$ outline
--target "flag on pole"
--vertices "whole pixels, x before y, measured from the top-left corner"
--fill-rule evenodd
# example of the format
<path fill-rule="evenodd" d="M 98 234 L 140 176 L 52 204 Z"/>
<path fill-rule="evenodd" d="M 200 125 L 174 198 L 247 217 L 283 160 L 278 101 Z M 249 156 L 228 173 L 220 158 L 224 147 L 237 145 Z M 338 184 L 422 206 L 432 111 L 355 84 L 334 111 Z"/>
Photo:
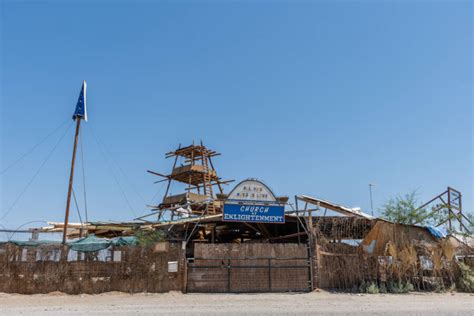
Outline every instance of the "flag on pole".
<path fill-rule="evenodd" d="M 86 120 L 87 121 L 86 99 L 86 91 L 87 85 L 85 80 L 84 79 L 82 86 L 82 87 L 79 98 L 76 105 L 75 111 L 73 115 L 73 120 L 76 120 L 77 118 Z"/>

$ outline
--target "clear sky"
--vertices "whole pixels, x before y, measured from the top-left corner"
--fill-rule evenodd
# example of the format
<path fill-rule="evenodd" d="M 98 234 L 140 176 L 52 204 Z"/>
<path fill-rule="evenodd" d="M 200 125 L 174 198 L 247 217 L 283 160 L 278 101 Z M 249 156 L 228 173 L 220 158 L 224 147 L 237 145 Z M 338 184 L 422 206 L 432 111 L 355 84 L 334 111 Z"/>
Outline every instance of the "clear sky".
<path fill-rule="evenodd" d="M 164 191 L 164 184 L 152 184 L 159 179 L 145 172 L 148 168 L 167 174 L 173 163 L 163 155 L 181 144 L 203 140 L 206 145 L 222 153 L 214 162 L 222 178 L 241 180 L 250 177 L 262 179 L 279 195 L 308 194 L 370 212 L 368 183 L 374 183 L 374 204 L 377 209 L 389 198 L 418 189 L 420 203 L 443 191 L 449 185 L 462 191 L 466 211 L 473 208 L 473 4 L 469 1 L 384 1 L 288 1 L 178 2 L 141 1 L 3 1 L 1 5 L 1 170 L 5 169 L 62 123 L 67 122 L 31 154 L 1 175 L 0 225 L 14 228 L 26 222 L 40 220 L 63 221 L 73 137 L 72 126 L 19 200 L 15 201 L 70 124 L 82 81 L 87 79 L 89 120 L 83 127 L 84 159 L 89 220 L 126 220 L 147 212 L 145 205 L 158 202 Z M 79 160 L 74 188 L 82 208 L 82 168 Z M 79 221 L 73 206 L 70 221 Z M 98 147 L 94 135 L 102 142 L 105 154 Z"/>

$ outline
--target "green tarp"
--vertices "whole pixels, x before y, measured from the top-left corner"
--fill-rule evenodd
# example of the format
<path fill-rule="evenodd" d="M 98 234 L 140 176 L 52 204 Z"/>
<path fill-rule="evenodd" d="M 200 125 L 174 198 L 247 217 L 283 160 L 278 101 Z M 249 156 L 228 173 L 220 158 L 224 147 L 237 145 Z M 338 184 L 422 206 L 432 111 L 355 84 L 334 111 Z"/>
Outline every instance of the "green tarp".
<path fill-rule="evenodd" d="M 90 235 L 86 237 L 76 240 L 75 240 L 68 242 L 68 244 L 72 250 L 83 252 L 93 252 L 108 248 L 112 243 L 109 239 L 104 239 L 95 237 L 95 235 Z"/>
<path fill-rule="evenodd" d="M 138 241 L 136 237 L 132 236 L 126 236 L 122 237 L 113 238 L 111 243 L 115 246 L 134 246 L 138 244 Z"/>
<path fill-rule="evenodd" d="M 81 252 L 93 252 L 105 249 L 111 246 L 134 246 L 138 244 L 137 238 L 133 236 L 118 237 L 110 239 L 103 238 L 99 238 L 92 234 L 87 237 L 69 241 L 67 244 L 70 248 L 70 249 Z M 16 241 L 13 240 L 5 242 L 0 242 L 0 244 L 5 244 L 10 243 L 16 245 L 20 247 L 37 247 L 47 245 L 55 245 L 60 246 L 62 242 L 56 241 L 47 240 L 29 241 Z"/>
<path fill-rule="evenodd" d="M 23 241 L 9 240 L 11 241 L 0 242 L 0 244 L 6 244 L 10 243 L 20 247 L 36 247 L 46 245 L 53 245 L 60 244 L 60 242 L 56 241 L 47 240 L 35 241 Z"/>

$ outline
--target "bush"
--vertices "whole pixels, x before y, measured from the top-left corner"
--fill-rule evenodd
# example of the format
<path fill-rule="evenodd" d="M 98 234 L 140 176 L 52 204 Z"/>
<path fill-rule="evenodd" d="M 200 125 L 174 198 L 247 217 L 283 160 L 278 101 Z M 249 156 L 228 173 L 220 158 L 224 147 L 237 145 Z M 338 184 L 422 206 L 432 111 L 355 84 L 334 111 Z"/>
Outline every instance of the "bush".
<path fill-rule="evenodd" d="M 397 282 L 391 281 L 388 284 L 387 291 L 390 293 L 398 294 L 412 292 L 410 291 L 414 291 L 414 286 L 409 282 L 404 283 L 400 281 Z"/>
<path fill-rule="evenodd" d="M 149 232 L 140 230 L 135 233 L 135 238 L 136 236 L 139 245 L 144 246 L 146 247 L 151 246 L 157 242 L 165 240 L 163 231 L 153 231 Z"/>
<path fill-rule="evenodd" d="M 408 282 L 406 282 L 404 288 L 405 293 L 412 292 L 414 291 L 414 287 L 412 283 Z"/>
<path fill-rule="evenodd" d="M 365 291 L 369 294 L 379 294 L 379 289 L 377 285 L 373 282 L 367 287 L 367 291 Z"/>
<path fill-rule="evenodd" d="M 474 273 L 469 266 L 461 262 L 460 261 L 459 266 L 461 273 L 461 275 L 457 283 L 457 287 L 459 291 L 471 293 L 474 293 Z"/>
<path fill-rule="evenodd" d="M 444 285 L 440 283 L 436 283 L 436 285 L 434 289 L 434 292 L 437 293 L 442 293 L 446 292 L 445 286 Z"/>
<path fill-rule="evenodd" d="M 359 292 L 363 293 L 372 294 L 378 294 L 380 293 L 378 285 L 374 282 L 372 282 L 369 284 L 364 281 L 360 284 L 359 288 Z"/>

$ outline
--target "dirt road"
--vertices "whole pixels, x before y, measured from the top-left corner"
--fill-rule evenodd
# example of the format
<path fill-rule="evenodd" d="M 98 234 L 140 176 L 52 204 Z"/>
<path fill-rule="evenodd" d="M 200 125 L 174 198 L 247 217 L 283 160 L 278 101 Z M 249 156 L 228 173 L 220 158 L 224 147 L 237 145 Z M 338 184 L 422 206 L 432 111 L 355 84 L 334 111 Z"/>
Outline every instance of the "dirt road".
<path fill-rule="evenodd" d="M 147 314 L 174 315 L 215 315 L 219 314 L 234 315 L 281 315 L 336 314 L 409 315 L 474 315 L 474 295 L 459 293 L 438 294 L 422 293 L 406 294 L 402 295 L 334 294 L 323 292 L 317 292 L 302 294 L 185 294 L 177 293 L 155 294 L 139 294 L 131 295 L 113 292 L 97 295 L 66 295 L 59 293 L 54 293 L 43 295 L 34 295 L 0 294 L 0 315 L 61 315 L 65 314 L 82 315 L 102 315 L 106 314 L 123 315 L 143 315 Z"/>

